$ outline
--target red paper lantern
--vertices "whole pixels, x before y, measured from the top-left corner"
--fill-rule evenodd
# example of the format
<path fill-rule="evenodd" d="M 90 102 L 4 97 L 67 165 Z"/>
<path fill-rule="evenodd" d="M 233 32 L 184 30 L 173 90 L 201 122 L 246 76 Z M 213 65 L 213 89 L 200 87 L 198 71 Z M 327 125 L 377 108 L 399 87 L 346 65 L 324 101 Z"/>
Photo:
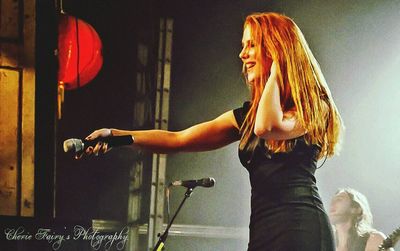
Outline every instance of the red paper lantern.
<path fill-rule="evenodd" d="M 59 65 L 58 80 L 60 85 L 63 85 L 66 90 L 76 89 L 85 85 L 93 79 L 97 75 L 103 64 L 102 49 L 102 43 L 95 29 L 89 24 L 75 17 L 64 14 L 60 14 L 59 19 L 59 24 L 58 29 L 59 33 L 58 38 L 58 53 Z"/>

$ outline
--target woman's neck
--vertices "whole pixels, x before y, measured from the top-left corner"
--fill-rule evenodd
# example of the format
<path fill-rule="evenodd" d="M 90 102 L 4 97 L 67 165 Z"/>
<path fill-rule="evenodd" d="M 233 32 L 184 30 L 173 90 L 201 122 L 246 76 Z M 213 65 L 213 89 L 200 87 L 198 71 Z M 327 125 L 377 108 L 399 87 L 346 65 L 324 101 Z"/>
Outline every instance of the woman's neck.
<path fill-rule="evenodd" d="M 345 222 L 343 223 L 342 223 L 335 225 L 337 242 L 337 246 L 336 251 L 348 251 L 348 243 L 350 234 L 351 226 L 351 222 Z"/>

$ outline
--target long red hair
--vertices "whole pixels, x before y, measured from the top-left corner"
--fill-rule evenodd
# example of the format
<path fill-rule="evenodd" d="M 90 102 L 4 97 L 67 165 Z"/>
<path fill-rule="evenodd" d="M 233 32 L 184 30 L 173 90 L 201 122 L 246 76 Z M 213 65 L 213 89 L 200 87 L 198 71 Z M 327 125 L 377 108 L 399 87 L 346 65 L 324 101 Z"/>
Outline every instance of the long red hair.
<path fill-rule="evenodd" d="M 256 46 L 256 56 L 260 59 L 262 66 L 258 68 L 258 77 L 251 85 L 251 100 L 250 109 L 241 128 L 242 138 L 240 145 L 240 149 L 249 148 L 253 150 L 260 139 L 252 141 L 252 137 L 258 105 L 266 83 L 268 79 L 270 69 L 272 62 L 276 63 L 278 82 L 280 93 L 280 102 L 283 112 L 295 110 L 298 122 L 307 132 L 304 138 L 308 144 L 316 144 L 322 148 L 319 157 L 326 156 L 331 156 L 338 151 L 340 144 L 340 135 L 343 128 L 343 124 L 319 65 L 312 53 L 301 31 L 291 18 L 275 13 L 254 13 L 247 17 L 244 24 L 244 28 L 250 26 L 252 39 Z M 286 152 L 292 150 L 294 140 L 269 140 L 265 142 L 268 149 L 274 152 Z"/>

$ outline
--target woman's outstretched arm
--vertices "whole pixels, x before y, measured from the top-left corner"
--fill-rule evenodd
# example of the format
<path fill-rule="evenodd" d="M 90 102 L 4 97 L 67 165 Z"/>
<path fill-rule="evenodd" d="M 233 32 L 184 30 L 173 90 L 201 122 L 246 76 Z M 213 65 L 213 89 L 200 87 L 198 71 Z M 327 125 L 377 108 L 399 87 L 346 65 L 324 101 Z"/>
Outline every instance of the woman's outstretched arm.
<path fill-rule="evenodd" d="M 239 139 L 238 126 L 234 116 L 233 111 L 228 111 L 215 119 L 210 121 L 198 124 L 184 130 L 175 132 L 163 130 L 148 130 L 132 131 L 115 129 L 111 129 L 112 136 L 118 136 L 131 135 L 134 139 L 134 146 L 135 146 L 158 153 L 168 153 L 184 151 L 205 151 L 219 148 L 231 143 Z M 102 136 L 102 129 L 94 131 L 85 139 L 92 140 Z M 95 148 L 95 152 L 101 148 L 99 147 Z"/>

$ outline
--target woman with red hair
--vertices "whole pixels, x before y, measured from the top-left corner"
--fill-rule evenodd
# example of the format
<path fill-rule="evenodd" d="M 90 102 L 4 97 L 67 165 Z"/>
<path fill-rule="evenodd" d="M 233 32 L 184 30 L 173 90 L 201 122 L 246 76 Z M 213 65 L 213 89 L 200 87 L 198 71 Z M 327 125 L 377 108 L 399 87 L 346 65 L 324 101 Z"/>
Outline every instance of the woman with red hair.
<path fill-rule="evenodd" d="M 275 13 L 254 13 L 245 19 L 242 43 L 243 48 L 239 55 L 243 63 L 243 72 L 251 93 L 251 100 L 244 103 L 242 107 L 227 112 L 213 120 L 176 132 L 160 130 L 130 131 L 103 128 L 95 131 L 87 137 L 87 141 L 100 137 L 130 135 L 135 145 L 156 152 L 203 151 L 219 148 L 240 139 L 239 150 L 240 161 L 249 172 L 252 188 L 249 251 L 260 250 L 289 251 L 334 251 L 334 246 L 331 228 L 316 186 L 315 173 L 318 159 L 329 157 L 337 153 L 340 145 L 340 134 L 343 128 L 341 119 L 321 70 L 300 30 L 293 20 L 283 15 Z M 108 151 L 107 144 L 98 143 L 94 148 L 88 148 L 88 154 Z"/>

